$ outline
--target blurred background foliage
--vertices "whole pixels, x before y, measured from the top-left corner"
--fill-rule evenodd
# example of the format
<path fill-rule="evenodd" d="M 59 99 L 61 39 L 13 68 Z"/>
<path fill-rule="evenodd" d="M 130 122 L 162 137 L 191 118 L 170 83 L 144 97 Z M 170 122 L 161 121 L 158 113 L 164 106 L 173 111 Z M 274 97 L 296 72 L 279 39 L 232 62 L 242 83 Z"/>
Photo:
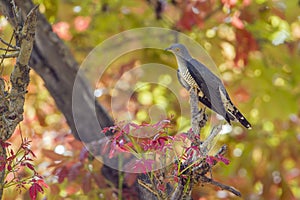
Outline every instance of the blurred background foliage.
<path fill-rule="evenodd" d="M 242 192 L 244 199 L 300 199 L 300 74 L 300 10 L 298 1 L 270 0 L 196 0 L 192 1 L 178 0 L 88 0 L 84 1 L 74 0 L 36 0 L 40 5 L 40 11 L 46 15 L 54 30 L 73 52 L 80 64 L 94 47 L 106 39 L 125 30 L 141 27 L 162 27 L 181 31 L 202 45 L 217 65 L 219 73 L 233 100 L 253 125 L 253 129 L 248 131 L 234 124 L 231 132 L 221 135 L 216 146 L 227 143 L 229 149 L 227 156 L 232 162 L 227 166 L 221 164 L 214 169 L 213 176 L 218 181 L 233 186 Z M 46 192 L 47 199 L 79 199 L 101 198 L 106 199 L 116 190 L 104 184 L 99 170 L 102 163 L 85 157 L 79 160 L 83 145 L 73 139 L 63 115 L 57 109 L 54 101 L 44 87 L 41 79 L 32 71 L 29 92 L 26 99 L 25 118 L 21 125 L 21 131 L 33 140 L 32 148 L 39 159 L 37 163 L 38 170 L 44 175 L 50 187 Z M 165 116 L 173 115 L 174 133 L 186 130 L 189 126 L 189 115 L 181 115 L 179 104 L 188 105 L 188 93 L 179 87 L 180 99 L 176 98 L 167 88 L 158 84 L 142 85 L 134 93 L 128 105 L 129 111 L 136 122 L 150 121 L 148 111 L 158 104 L 160 110 L 165 110 Z M 99 100 L 109 112 L 112 94 L 112 86 L 126 71 L 147 63 L 161 63 L 176 68 L 175 58 L 171 54 L 152 49 L 144 49 L 131 52 L 115 60 L 98 83 L 101 93 Z M 193 192 L 193 199 L 235 199 L 227 193 L 210 186 L 197 186 Z M 152 71 L 148 76 L 158 78 L 158 83 L 178 84 L 174 77 Z M 0 21 L 0 33 L 2 38 L 10 38 L 11 29 L 2 15 Z M 5 199 L 27 198 L 28 194 L 19 195 L 9 189 L 5 191 Z M 128 81 L 129 85 L 140 84 L 138 74 Z M 9 75 L 11 63 L 7 62 L 4 75 Z M 14 143 L 20 140 L 16 134 L 9 140 Z M 120 105 L 119 112 L 125 111 L 126 106 Z M 132 181 L 134 177 L 127 177 L 128 182 Z M 216 121 L 214 114 L 211 121 Z"/>

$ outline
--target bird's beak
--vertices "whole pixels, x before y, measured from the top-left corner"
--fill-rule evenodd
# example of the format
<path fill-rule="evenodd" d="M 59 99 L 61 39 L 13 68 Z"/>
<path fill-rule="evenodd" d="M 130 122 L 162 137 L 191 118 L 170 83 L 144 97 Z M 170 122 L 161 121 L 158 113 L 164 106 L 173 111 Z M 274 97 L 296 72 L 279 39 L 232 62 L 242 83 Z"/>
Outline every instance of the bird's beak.
<path fill-rule="evenodd" d="M 170 46 L 169 48 L 166 48 L 165 51 L 170 51 L 171 50 Z"/>

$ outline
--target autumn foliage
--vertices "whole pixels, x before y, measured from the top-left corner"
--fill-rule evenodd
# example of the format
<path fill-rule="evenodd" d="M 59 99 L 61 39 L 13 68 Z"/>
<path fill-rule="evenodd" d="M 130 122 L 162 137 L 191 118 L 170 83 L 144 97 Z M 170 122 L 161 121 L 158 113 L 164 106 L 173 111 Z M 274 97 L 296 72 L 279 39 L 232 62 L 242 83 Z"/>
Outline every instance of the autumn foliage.
<path fill-rule="evenodd" d="M 67 1 L 39 1 L 41 11 L 52 25 L 52 30 L 67 44 L 80 64 L 93 48 L 106 39 L 125 30 L 149 26 L 169 28 L 183 33 L 192 38 L 203 47 L 215 62 L 220 76 L 234 101 L 253 125 L 253 130 L 249 133 L 234 123 L 230 131 L 220 135 L 216 147 L 227 143 L 228 151 L 225 157 L 205 156 L 205 167 L 219 163 L 212 169 L 213 179 L 221 181 L 238 189 L 245 199 L 299 199 L 300 177 L 299 141 L 300 123 L 300 90 L 299 45 L 300 39 L 299 6 L 296 1 L 238 0 L 197 0 L 193 1 L 177 0 L 138 0 L 133 3 L 129 1 L 87 1 L 83 2 Z M 137 198 L 136 191 L 130 190 L 137 179 L 137 175 L 127 174 L 121 177 L 119 186 L 107 180 L 100 170 L 104 167 L 101 159 L 89 152 L 84 144 L 74 138 L 62 113 L 58 110 L 54 101 L 41 80 L 35 72 L 31 72 L 31 80 L 26 97 L 23 122 L 9 141 L 1 142 L 1 146 L 6 149 L 7 156 L 0 157 L 0 170 L 6 169 L 6 177 L 4 199 L 28 198 L 69 199 L 87 198 L 92 199 L 118 198 L 120 194 L 129 199 Z M 185 135 L 189 130 L 191 118 L 181 115 L 177 101 L 171 92 L 159 86 L 151 85 L 133 93 L 128 106 L 135 122 L 118 122 L 112 127 L 108 127 L 97 134 L 105 135 L 107 131 L 116 133 L 106 140 L 106 145 L 101 151 L 113 159 L 124 154 L 130 154 L 133 161 L 126 166 L 144 174 L 151 173 L 156 160 L 140 156 L 148 152 L 165 152 L 174 150 L 174 143 L 178 145 L 188 141 Z M 109 112 L 113 92 L 112 85 L 126 72 L 144 63 L 162 63 L 175 68 L 175 59 L 158 50 L 148 49 L 131 52 L 113 61 L 111 69 L 107 70 L 98 84 L 103 94 L 97 99 Z M 200 154 L 195 147 L 183 147 L 168 170 L 168 177 L 155 185 L 161 193 L 167 191 L 169 183 L 178 183 L 180 176 L 185 176 L 186 168 L 181 162 L 196 154 Z M 192 192 L 193 199 L 235 199 L 230 194 L 221 192 L 215 187 L 196 185 Z M 158 122 L 151 121 L 147 112 L 157 101 L 174 116 L 171 121 L 165 120 Z M 12 31 L 4 16 L 0 16 L 0 35 L 5 41 L 9 41 Z M 15 60 L 11 59 L 4 62 L 1 66 L 1 75 L 7 81 Z M 177 81 L 154 71 L 146 75 L 150 77 L 157 77 L 172 84 Z M 188 104 L 189 94 L 182 88 L 179 98 L 183 104 Z M 147 128 L 148 137 L 143 138 L 134 137 L 134 133 Z M 212 123 L 220 122 L 216 116 L 210 113 Z M 120 106 L 120 112 L 125 110 L 127 106 Z M 25 138 L 20 139 L 20 129 Z M 210 126 L 202 130 L 207 133 Z M 180 123 L 182 130 L 177 130 Z"/>
<path fill-rule="evenodd" d="M 4 188 L 15 187 L 16 192 L 20 193 L 24 190 L 28 190 L 31 199 L 34 200 L 37 198 L 37 193 L 44 193 L 44 189 L 49 187 L 44 181 L 43 177 L 39 175 L 32 163 L 36 157 L 32 150 L 30 148 L 30 143 L 33 141 L 30 141 L 26 138 L 21 138 L 21 145 L 15 152 L 11 146 L 11 143 L 7 142 L 0 141 L 1 146 L 7 153 L 6 157 L 0 156 L 0 172 L 5 171 L 5 177 Z M 26 170 L 31 173 L 27 175 L 25 172 Z"/>

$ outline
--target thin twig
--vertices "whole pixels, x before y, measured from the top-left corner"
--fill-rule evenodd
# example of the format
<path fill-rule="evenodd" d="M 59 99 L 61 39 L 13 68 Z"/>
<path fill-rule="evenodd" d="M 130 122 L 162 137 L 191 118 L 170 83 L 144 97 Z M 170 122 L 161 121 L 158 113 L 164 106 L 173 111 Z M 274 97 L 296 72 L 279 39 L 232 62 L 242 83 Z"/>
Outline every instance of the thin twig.
<path fill-rule="evenodd" d="M 18 51 L 18 49 L 16 49 L 4 48 L 0 47 L 0 50 L 9 52 Z"/>
<path fill-rule="evenodd" d="M 6 54 L 0 55 L 0 59 L 10 58 L 14 58 L 18 57 L 19 53 L 20 52 L 14 52 L 16 53 Z"/>
<path fill-rule="evenodd" d="M 217 135 L 218 135 L 222 128 L 222 125 L 218 124 L 220 125 L 215 126 L 210 133 L 210 134 L 200 146 L 200 150 L 202 154 L 202 155 L 206 156 L 208 153 L 210 149 L 208 149 L 208 147 L 212 142 Z"/>
<path fill-rule="evenodd" d="M 181 178 L 178 183 L 178 185 L 175 190 L 172 194 L 170 198 L 170 200 L 178 200 L 182 199 L 184 188 L 183 180 Z"/>
<path fill-rule="evenodd" d="M 209 178 L 205 176 L 202 176 L 202 181 L 206 183 L 209 183 L 218 187 L 222 189 L 222 190 L 226 190 L 236 195 L 237 196 L 241 197 L 241 193 L 232 187 L 229 186 L 218 182 L 213 180 L 214 179 Z"/>
<path fill-rule="evenodd" d="M 2 43 L 6 44 L 7 45 L 7 49 L 9 49 L 11 46 L 11 44 L 15 34 L 15 31 L 14 31 L 10 39 L 9 43 L 5 42 L 7 41 L 2 40 L 2 38 L 0 38 Z M 3 66 L 4 58 L 2 58 L 0 64 L 1 68 L 0 73 L 0 75 L 2 75 L 4 67 Z M 8 51 L 6 50 L 4 54 L 5 55 L 6 55 Z"/>
<path fill-rule="evenodd" d="M 0 42 L 1 42 L 10 48 L 15 49 L 13 50 L 17 50 L 20 48 L 11 44 L 11 40 L 10 42 L 7 42 L 0 37 Z"/>

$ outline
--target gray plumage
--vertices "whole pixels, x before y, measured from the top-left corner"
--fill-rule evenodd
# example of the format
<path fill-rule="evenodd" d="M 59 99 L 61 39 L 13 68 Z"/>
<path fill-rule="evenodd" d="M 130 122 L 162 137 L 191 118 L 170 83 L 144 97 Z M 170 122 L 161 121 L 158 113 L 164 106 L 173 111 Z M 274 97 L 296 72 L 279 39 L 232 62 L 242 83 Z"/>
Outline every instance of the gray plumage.
<path fill-rule="evenodd" d="M 235 106 L 233 104 L 221 80 L 214 74 L 204 65 L 198 61 L 192 58 L 185 46 L 181 44 L 172 44 L 170 48 L 165 49 L 173 52 L 176 57 L 178 65 L 178 70 L 177 74 L 180 84 L 188 90 L 190 90 L 194 88 L 197 89 L 199 100 L 200 102 L 225 118 L 225 119 L 229 124 L 233 121 L 238 121 L 245 127 L 249 129 L 251 128 L 251 125 Z"/>

